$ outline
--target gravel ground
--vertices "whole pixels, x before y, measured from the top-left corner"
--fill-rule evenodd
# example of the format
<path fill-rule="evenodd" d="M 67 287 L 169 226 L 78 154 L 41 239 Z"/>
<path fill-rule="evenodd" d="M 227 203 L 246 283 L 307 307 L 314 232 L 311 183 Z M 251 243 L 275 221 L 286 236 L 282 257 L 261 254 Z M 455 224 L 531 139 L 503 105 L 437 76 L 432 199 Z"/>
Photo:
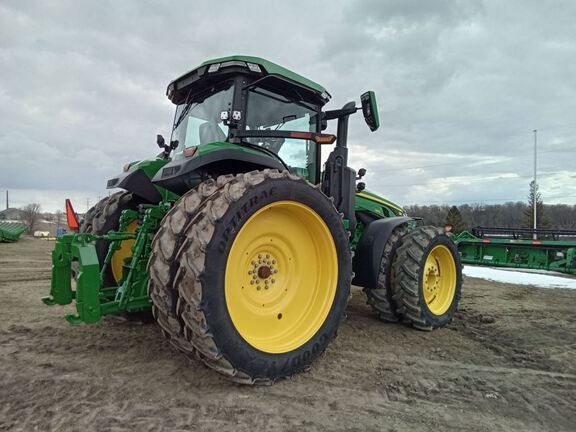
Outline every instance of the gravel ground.
<path fill-rule="evenodd" d="M 0 430 L 21 431 L 176 431 L 193 430 L 244 431 L 275 430 L 337 431 L 341 430 L 408 431 L 576 431 L 576 291 L 504 284 L 466 277 L 460 310 L 451 326 L 427 334 L 401 325 L 379 323 L 372 315 L 361 291 L 355 290 L 338 338 L 310 371 L 268 387 L 247 387 L 231 383 L 196 362 L 190 362 L 169 346 L 155 325 L 144 325 L 109 317 L 94 325 L 69 326 L 62 318 L 72 307 L 46 307 L 39 301 L 50 289 L 50 242 L 25 237 L 15 244 L 0 244 L 0 389 Z"/>

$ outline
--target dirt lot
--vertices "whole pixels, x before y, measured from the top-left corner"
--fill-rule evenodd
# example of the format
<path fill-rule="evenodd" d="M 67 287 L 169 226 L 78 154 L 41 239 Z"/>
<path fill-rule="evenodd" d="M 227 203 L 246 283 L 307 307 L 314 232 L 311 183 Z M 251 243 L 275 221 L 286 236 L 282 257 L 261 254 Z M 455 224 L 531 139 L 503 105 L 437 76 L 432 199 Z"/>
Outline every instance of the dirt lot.
<path fill-rule="evenodd" d="M 311 371 L 269 387 L 246 387 L 230 383 L 200 364 L 188 361 L 168 345 L 155 325 L 141 325 L 109 317 L 96 325 L 69 326 L 61 317 L 72 308 L 43 306 L 39 298 L 49 292 L 51 242 L 26 238 L 15 244 L 0 244 L 0 430 L 30 431 L 67 430 L 89 431 L 282 430 L 475 431 L 576 431 L 576 291 L 539 289 L 466 278 L 460 312 L 451 327 L 429 333 L 412 330 L 401 325 L 384 325 L 373 318 L 360 291 L 355 292 L 348 309 L 348 316 L 337 339 Z"/>

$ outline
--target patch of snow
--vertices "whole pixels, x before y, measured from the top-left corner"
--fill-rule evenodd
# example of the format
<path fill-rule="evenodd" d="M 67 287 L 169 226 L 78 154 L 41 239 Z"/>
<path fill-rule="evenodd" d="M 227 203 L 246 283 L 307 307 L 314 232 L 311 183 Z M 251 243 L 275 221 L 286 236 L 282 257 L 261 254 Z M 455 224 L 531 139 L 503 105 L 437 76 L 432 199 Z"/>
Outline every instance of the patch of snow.
<path fill-rule="evenodd" d="M 530 285 L 543 288 L 563 288 L 576 289 L 576 278 L 565 277 L 549 271 L 544 271 L 541 273 L 536 273 L 532 269 L 529 273 L 515 269 L 506 269 L 465 265 L 463 269 L 463 274 L 470 277 L 480 278 L 497 282 L 525 285 Z"/>

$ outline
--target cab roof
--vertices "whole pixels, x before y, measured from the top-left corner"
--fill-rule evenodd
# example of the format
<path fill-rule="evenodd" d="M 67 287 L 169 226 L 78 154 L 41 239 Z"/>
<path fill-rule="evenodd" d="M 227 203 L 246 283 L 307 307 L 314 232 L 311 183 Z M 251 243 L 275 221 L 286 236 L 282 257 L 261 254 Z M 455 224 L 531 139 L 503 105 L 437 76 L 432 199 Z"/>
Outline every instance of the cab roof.
<path fill-rule="evenodd" d="M 279 76 L 298 85 L 307 89 L 312 92 L 316 93 L 326 102 L 330 99 L 330 95 L 323 86 L 296 73 L 275 63 L 259 57 L 238 55 L 234 55 L 205 61 L 199 66 L 184 74 L 170 83 L 167 90 L 168 97 L 172 100 L 172 94 L 176 91 L 180 90 L 207 73 L 222 69 L 242 68 L 247 73 L 252 73 L 260 75 L 271 75 Z"/>
<path fill-rule="evenodd" d="M 265 69 L 268 74 L 275 74 L 283 76 L 304 86 L 319 92 L 328 92 L 325 88 L 319 84 L 275 63 L 259 57 L 236 55 L 209 60 L 201 64 L 201 66 L 209 65 L 217 63 L 223 63 L 229 61 L 243 61 L 249 63 L 257 64 Z"/>

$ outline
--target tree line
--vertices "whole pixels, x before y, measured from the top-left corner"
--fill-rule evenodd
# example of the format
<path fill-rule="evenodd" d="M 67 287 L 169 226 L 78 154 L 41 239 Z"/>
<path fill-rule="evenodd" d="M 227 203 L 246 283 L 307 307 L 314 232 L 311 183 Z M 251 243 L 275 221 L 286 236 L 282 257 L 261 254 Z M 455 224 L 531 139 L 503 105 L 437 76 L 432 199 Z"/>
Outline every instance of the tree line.
<path fill-rule="evenodd" d="M 532 228 L 532 206 L 524 202 L 509 202 L 502 204 L 463 204 L 458 206 L 440 205 L 412 205 L 403 207 L 408 215 L 414 217 L 422 217 L 425 224 L 444 226 L 448 223 L 454 227 L 454 231 L 469 230 L 475 226 L 513 228 Z M 551 205 L 543 204 L 537 207 L 537 214 L 538 228 L 559 229 L 576 229 L 576 205 L 559 204 Z M 460 218 L 461 226 L 458 222 Z"/>
<path fill-rule="evenodd" d="M 440 226 L 450 226 L 452 232 L 458 233 L 464 230 L 470 230 L 476 226 L 504 228 L 533 228 L 534 204 L 536 208 L 537 229 L 576 230 L 576 205 L 559 204 L 551 205 L 544 204 L 537 182 L 531 181 L 529 187 L 529 192 L 527 203 L 519 201 L 502 204 L 485 205 L 480 203 L 472 204 L 463 204 L 459 206 L 437 205 L 417 205 L 405 206 L 404 209 L 409 216 L 422 218 L 425 224 Z"/>

